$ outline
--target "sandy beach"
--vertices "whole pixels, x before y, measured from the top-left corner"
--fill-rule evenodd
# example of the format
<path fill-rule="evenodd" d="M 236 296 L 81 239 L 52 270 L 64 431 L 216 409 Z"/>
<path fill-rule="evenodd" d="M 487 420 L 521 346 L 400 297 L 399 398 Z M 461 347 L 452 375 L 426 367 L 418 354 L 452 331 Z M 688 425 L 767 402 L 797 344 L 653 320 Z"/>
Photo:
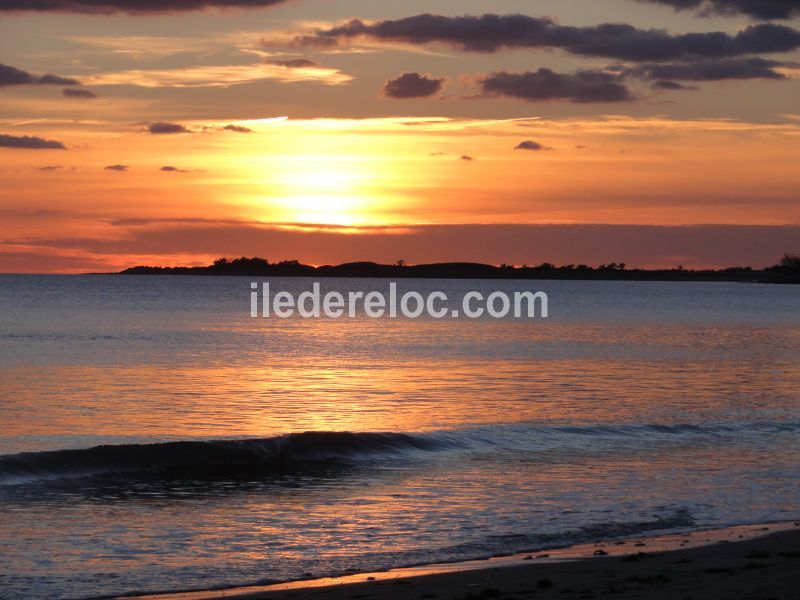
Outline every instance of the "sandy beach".
<path fill-rule="evenodd" d="M 512 599 L 527 598 L 704 599 L 795 599 L 800 597 L 800 522 L 786 522 L 593 543 L 536 553 L 494 558 L 488 560 L 398 569 L 389 571 L 226 590 L 147 596 L 159 600 L 209 600 L 223 598 L 258 600 L 285 600 L 303 598 L 331 600 L 397 600 L 415 598 L 464 600 L 490 598 Z"/>

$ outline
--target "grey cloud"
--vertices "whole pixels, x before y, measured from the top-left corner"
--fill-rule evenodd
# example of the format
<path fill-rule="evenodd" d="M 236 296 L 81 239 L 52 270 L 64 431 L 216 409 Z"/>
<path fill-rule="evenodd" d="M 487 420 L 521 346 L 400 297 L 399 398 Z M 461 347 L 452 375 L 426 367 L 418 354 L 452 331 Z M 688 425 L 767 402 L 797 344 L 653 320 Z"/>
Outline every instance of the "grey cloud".
<path fill-rule="evenodd" d="M 475 158 L 471 156 L 467 155 L 462 155 L 460 158 L 460 160 L 470 162 L 475 160 Z"/>
<path fill-rule="evenodd" d="M 687 86 L 679 82 L 670 80 L 657 80 L 652 83 L 651 86 L 654 90 L 681 91 L 688 90 L 694 90 L 699 89 L 694 86 Z"/>
<path fill-rule="evenodd" d="M 126 13 L 131 14 L 170 13 L 183 12 L 213 8 L 225 9 L 230 8 L 262 8 L 280 4 L 287 0 L 34 0 L 0 0 L 0 11 L 17 12 L 27 11 L 44 12 L 62 12 L 100 14 Z"/>
<path fill-rule="evenodd" d="M 45 74 L 37 79 L 36 83 L 42 85 L 81 85 L 76 79 L 67 78 L 50 74 Z"/>
<path fill-rule="evenodd" d="M 713 13 L 722 14 L 743 14 L 755 19 L 767 20 L 772 19 L 788 19 L 800 14 L 800 0 L 639 0 L 644 2 L 655 3 L 670 6 L 677 10 L 693 9 L 705 15 Z"/>
<path fill-rule="evenodd" d="M 74 167 L 69 167 L 69 169 L 63 166 L 59 165 L 47 165 L 45 166 L 37 167 L 36 170 L 40 172 L 48 173 L 59 172 L 68 170 L 70 171 L 74 171 L 77 169 Z"/>
<path fill-rule="evenodd" d="M 176 123 L 160 122 L 155 122 L 148 125 L 147 130 L 150 134 L 158 135 L 159 134 L 168 134 L 191 133 L 185 126 Z"/>
<path fill-rule="evenodd" d="M 499 72 L 478 76 L 475 80 L 481 91 L 477 98 L 499 96 L 517 98 L 531 102 L 562 101 L 578 103 L 596 103 L 629 101 L 635 99 L 626 82 L 630 77 L 651 81 L 654 90 L 693 90 L 697 87 L 682 85 L 680 81 L 702 81 L 764 79 L 780 80 L 787 78 L 775 69 L 785 63 L 758 58 L 700 60 L 671 63 L 646 63 L 628 67 L 617 65 L 604 71 L 586 70 L 571 74 L 561 74 L 545 68 L 534 71 L 519 73 Z"/>
<path fill-rule="evenodd" d="M 62 77 L 50 74 L 39 76 L 34 75 L 30 73 L 4 64 L 0 64 L 0 87 L 18 85 L 80 85 L 80 82 L 74 79 Z"/>
<path fill-rule="evenodd" d="M 519 143 L 514 149 L 517 150 L 540 151 L 551 150 L 552 148 L 543 145 L 537 142 L 531 140 L 527 140 Z"/>
<path fill-rule="evenodd" d="M 104 170 L 120 172 L 125 172 L 129 170 L 129 165 L 116 164 L 115 165 L 111 165 L 104 167 Z"/>
<path fill-rule="evenodd" d="M 706 81 L 737 79 L 783 79 L 787 77 L 774 69 L 783 65 L 783 63 L 759 58 L 746 58 L 744 59 L 729 59 L 694 61 L 675 63 L 649 64 L 640 65 L 627 70 L 626 74 L 653 80 Z"/>
<path fill-rule="evenodd" d="M 65 88 L 62 92 L 63 96 L 71 98 L 77 98 L 94 99 L 98 97 L 97 94 L 89 90 L 69 88 Z"/>
<path fill-rule="evenodd" d="M 279 66 L 287 68 L 310 68 L 320 66 L 315 61 L 303 58 L 296 59 L 270 59 L 263 61 L 268 64 Z"/>
<path fill-rule="evenodd" d="M 621 76 L 599 71 L 584 70 L 573 74 L 560 74 L 544 67 L 536 71 L 519 73 L 497 72 L 477 77 L 476 81 L 485 96 L 502 96 L 516 98 L 531 102 L 560 101 L 583 103 L 621 102 L 634 99 Z"/>
<path fill-rule="evenodd" d="M 187 171 L 173 166 L 163 166 L 159 171 L 166 172 L 185 173 L 189 171 Z"/>
<path fill-rule="evenodd" d="M 785 52 L 800 48 L 800 32 L 789 27 L 772 24 L 752 25 L 734 35 L 723 32 L 695 33 L 673 35 L 662 29 L 639 29 L 630 25 L 610 23 L 584 27 L 564 26 L 549 18 L 539 18 L 516 14 L 449 17 L 429 14 L 423 14 L 405 18 L 367 23 L 357 19 L 336 27 L 315 30 L 295 37 L 292 46 L 331 47 L 360 38 L 389 42 L 417 44 L 442 43 L 462 50 L 489 53 L 516 48 L 554 48 L 578 55 L 604 57 L 630 61 L 666 61 L 697 57 L 718 58 L 739 56 L 758 53 Z"/>
<path fill-rule="evenodd" d="M 239 133 L 253 133 L 253 129 L 238 125 L 230 124 L 223 127 L 222 129 L 228 131 Z"/>
<path fill-rule="evenodd" d="M 381 95 L 386 97 L 398 99 L 419 98 L 429 97 L 439 92 L 442 88 L 445 82 L 445 78 L 437 78 L 412 72 L 407 72 L 386 82 L 381 91 Z"/>
<path fill-rule="evenodd" d="M 16 136 L 0 134 L 0 147 L 23 149 L 66 149 L 63 143 L 58 141 L 50 140 L 34 136 Z"/>

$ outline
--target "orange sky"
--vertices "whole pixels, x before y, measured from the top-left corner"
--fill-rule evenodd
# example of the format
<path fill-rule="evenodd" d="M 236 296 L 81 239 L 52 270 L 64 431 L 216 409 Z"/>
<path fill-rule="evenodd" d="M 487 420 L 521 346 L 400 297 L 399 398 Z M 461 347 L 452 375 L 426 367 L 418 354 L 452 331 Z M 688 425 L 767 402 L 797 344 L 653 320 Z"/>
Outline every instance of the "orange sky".
<path fill-rule="evenodd" d="M 769 261 L 772 254 L 797 250 L 796 229 L 740 229 L 742 245 L 726 237 L 724 254 L 699 244 L 681 248 L 680 225 L 778 226 L 800 224 L 800 116 L 796 115 L 798 49 L 723 59 L 685 56 L 656 64 L 688 78 L 665 90 L 639 73 L 646 65 L 636 56 L 588 56 L 569 48 L 505 48 L 477 52 L 450 42 L 361 38 L 337 40 L 335 47 L 297 46 L 297 34 L 315 35 L 349 19 L 396 20 L 435 10 L 429 2 L 379 8 L 365 1 L 298 0 L 246 11 L 83 15 L 57 10 L 6 13 L 0 21 L 3 50 L 0 80 L 0 272 L 74 272 L 122 268 L 143 261 L 162 264 L 202 264 L 219 255 L 252 254 L 317 262 L 392 259 L 387 240 L 406 258 L 421 261 L 453 259 L 538 263 L 622 261 L 650 266 L 676 261 L 697 266 Z M 550 15 L 590 36 L 598 23 L 626 21 L 637 28 L 667 27 L 669 36 L 714 31 L 734 37 L 755 22 L 747 13 L 702 19 L 660 5 L 621 0 L 529 3 L 509 0 L 490 7 L 499 14 Z M 581 224 L 662 226 L 607 257 Z M 514 248 L 493 252 L 503 226 L 551 224 L 558 232 L 545 248 L 522 237 Z M 529 73 L 525 98 L 487 92 L 485 80 L 497 73 Z M 438 2 L 435 9 L 448 20 L 488 10 L 481 2 Z M 430 238 L 420 253 L 415 232 L 461 224 L 461 235 Z M 530 99 L 548 86 L 535 75 L 539 68 L 558 74 L 556 97 Z M 665 246 L 654 255 L 646 239 L 658 235 Z M 717 76 L 720 69 L 747 69 L 749 74 Z M 792 29 L 800 24 L 796 16 L 775 26 Z M 609 101 L 604 85 L 626 96 Z M 418 81 L 400 80 L 400 73 L 415 73 Z M 593 255 L 575 259 L 576 246 Z"/>

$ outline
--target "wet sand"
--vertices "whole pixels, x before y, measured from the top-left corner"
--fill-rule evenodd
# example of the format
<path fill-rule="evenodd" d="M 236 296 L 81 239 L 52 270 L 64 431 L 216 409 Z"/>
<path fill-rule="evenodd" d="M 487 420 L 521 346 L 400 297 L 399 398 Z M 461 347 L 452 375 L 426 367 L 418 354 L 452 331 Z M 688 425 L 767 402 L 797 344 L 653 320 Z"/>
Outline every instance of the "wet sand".
<path fill-rule="evenodd" d="M 480 561 L 429 566 L 227 590 L 153 596 L 158 599 L 203 600 L 226 598 L 257 600 L 282 600 L 312 598 L 320 600 L 368 600 L 443 599 L 447 600 L 508 599 L 591 599 L 596 598 L 673 600 L 744 599 L 800 599 L 800 523 L 789 522 L 594 543 L 531 554 L 523 554 Z"/>

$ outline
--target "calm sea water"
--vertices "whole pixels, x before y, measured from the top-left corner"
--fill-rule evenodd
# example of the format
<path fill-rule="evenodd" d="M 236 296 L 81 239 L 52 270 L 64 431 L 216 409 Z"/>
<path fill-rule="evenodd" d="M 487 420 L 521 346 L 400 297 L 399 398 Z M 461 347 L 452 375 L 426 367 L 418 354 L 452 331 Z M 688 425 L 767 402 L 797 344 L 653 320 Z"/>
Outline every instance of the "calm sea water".
<path fill-rule="evenodd" d="M 248 278 L 113 276 L 1 276 L 0 295 L 0 596 L 15 598 L 73 598 L 125 592 L 205 588 L 482 556 L 637 533 L 800 517 L 800 287 L 733 284 L 580 282 L 400 281 L 400 289 L 449 292 L 545 290 L 551 299 L 549 320 L 250 319 Z M 323 280 L 323 290 L 385 290 L 385 280 Z M 273 279 L 272 289 L 307 290 L 311 279 Z"/>

